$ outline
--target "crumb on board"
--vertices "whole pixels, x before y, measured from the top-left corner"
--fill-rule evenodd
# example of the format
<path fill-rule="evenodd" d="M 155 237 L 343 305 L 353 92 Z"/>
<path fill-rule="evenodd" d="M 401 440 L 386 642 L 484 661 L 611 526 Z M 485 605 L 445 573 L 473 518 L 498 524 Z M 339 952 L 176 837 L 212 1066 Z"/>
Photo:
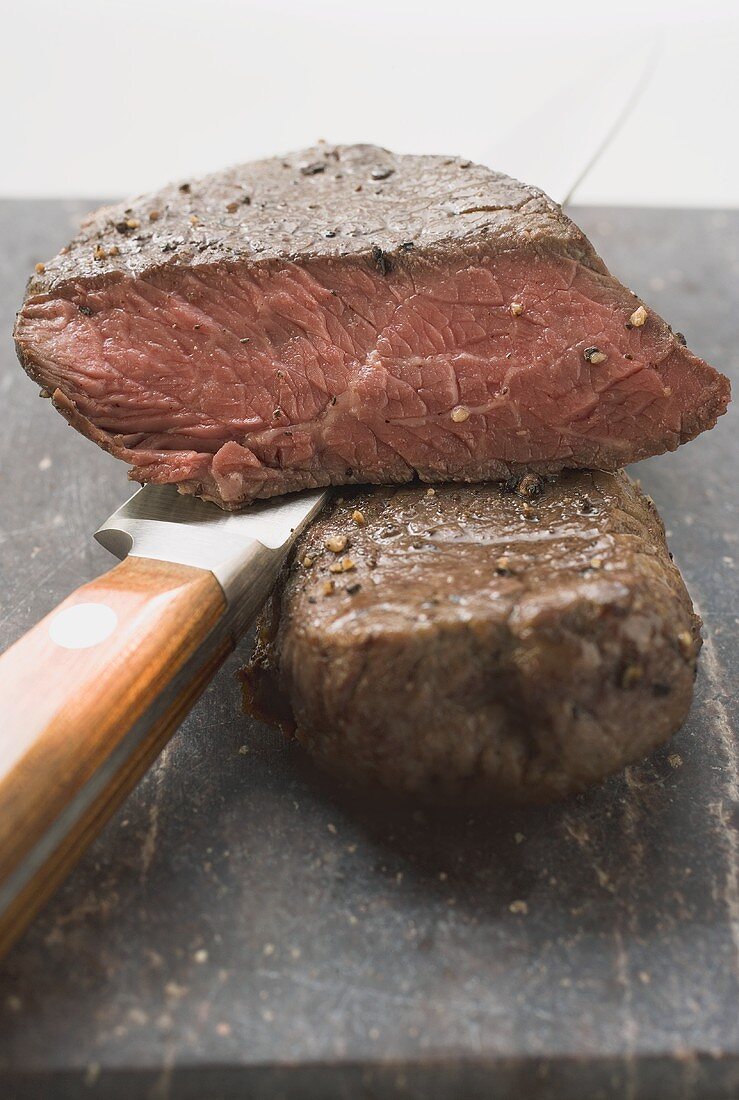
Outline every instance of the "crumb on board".
<path fill-rule="evenodd" d="M 83 1082 L 86 1087 L 91 1088 L 96 1084 L 100 1074 L 100 1064 L 96 1062 L 90 1062 L 86 1067 Z"/>

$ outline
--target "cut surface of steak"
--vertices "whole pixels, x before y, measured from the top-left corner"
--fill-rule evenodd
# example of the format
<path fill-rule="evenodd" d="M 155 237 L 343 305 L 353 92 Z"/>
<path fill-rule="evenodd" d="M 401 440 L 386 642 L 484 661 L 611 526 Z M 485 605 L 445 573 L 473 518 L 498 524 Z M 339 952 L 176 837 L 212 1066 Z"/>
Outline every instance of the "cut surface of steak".
<path fill-rule="evenodd" d="M 548 473 L 567 467 L 613 468 L 673 448 L 713 425 L 729 401 L 728 381 L 682 345 L 681 338 L 610 274 L 584 235 L 544 193 L 462 159 L 397 155 L 373 146 L 321 146 L 291 155 L 249 164 L 94 213 L 66 249 L 32 278 L 15 329 L 20 361 L 75 427 L 132 466 L 133 478 L 173 484 L 229 507 L 304 487 L 359 482 L 388 483 L 501 478 L 525 469 Z"/>
<path fill-rule="evenodd" d="M 546 482 L 527 474 L 516 491 L 501 484 L 359 490 L 331 503 L 301 539 L 262 618 L 257 647 L 244 676 L 246 708 L 291 730 L 319 761 L 338 774 L 432 801 L 497 802 L 546 800 L 577 791 L 653 750 L 678 730 L 690 707 L 701 629 L 679 571 L 670 560 L 662 523 L 653 505 L 623 473 L 576 472 Z"/>

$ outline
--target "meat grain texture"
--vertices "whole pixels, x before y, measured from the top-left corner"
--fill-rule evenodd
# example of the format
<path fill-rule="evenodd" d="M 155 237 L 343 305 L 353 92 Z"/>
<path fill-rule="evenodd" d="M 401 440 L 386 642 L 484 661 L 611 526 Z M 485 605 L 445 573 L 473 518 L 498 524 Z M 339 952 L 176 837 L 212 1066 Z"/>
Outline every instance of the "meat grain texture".
<path fill-rule="evenodd" d="M 292 732 L 322 764 L 339 775 L 430 801 L 496 804 L 556 799 L 580 790 L 652 751 L 678 730 L 690 708 L 701 630 L 681 576 L 668 554 L 663 525 L 653 505 L 623 473 L 578 472 L 544 483 L 526 477 L 517 490 L 498 484 L 469 487 L 369 489 L 334 500 L 301 539 L 262 618 L 257 649 L 244 675 L 246 708 Z"/>
<path fill-rule="evenodd" d="M 714 424 L 729 400 L 728 380 L 690 352 L 680 337 L 612 276 L 580 230 L 540 191 L 460 158 L 398 156 L 374 146 L 324 146 L 231 169 L 94 213 L 67 248 L 32 277 L 16 326 L 17 351 L 25 368 L 75 427 L 132 466 L 133 478 L 172 484 L 229 508 L 291 490 L 331 484 L 494 480 L 524 469 L 550 473 L 567 467 L 611 469 L 676 447 Z"/>

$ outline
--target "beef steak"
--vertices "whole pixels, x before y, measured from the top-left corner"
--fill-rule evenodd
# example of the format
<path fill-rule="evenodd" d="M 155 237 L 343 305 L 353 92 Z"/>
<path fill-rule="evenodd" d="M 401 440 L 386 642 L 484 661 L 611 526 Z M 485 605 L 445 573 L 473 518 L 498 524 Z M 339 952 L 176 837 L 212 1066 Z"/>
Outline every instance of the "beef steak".
<path fill-rule="evenodd" d="M 370 489 L 333 501 L 299 543 L 262 620 L 257 650 L 244 676 L 247 708 L 295 730 L 300 741 L 334 772 L 428 799 L 472 801 L 545 800 L 579 790 L 651 751 L 678 730 L 690 706 L 701 628 L 681 577 L 668 555 L 663 526 L 654 506 L 623 473 L 576 472 L 546 483 L 529 474 L 516 489 L 499 484 L 463 487 Z"/>
<path fill-rule="evenodd" d="M 358 482 L 389 483 L 502 478 L 524 468 L 549 473 L 567 467 L 613 468 L 673 448 L 713 425 L 729 401 L 728 381 L 684 347 L 681 338 L 612 276 L 582 233 L 544 193 L 462 159 L 395 155 L 373 146 L 321 146 L 284 157 L 248 164 L 93 213 L 72 243 L 33 277 L 15 326 L 20 361 L 75 427 L 132 466 L 132 476 L 142 481 L 173 483 L 229 508 L 303 487 Z"/>

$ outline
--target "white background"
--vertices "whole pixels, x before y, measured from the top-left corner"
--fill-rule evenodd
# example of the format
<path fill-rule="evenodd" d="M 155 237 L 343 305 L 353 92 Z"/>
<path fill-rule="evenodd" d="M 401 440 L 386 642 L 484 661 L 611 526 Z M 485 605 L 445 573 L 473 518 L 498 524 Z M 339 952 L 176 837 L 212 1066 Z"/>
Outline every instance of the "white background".
<path fill-rule="evenodd" d="M 739 206 L 739 0 L 696 3 L 621 0 L 494 2 L 451 0 L 444 4 L 379 0 L 356 4 L 348 0 L 65 0 L 21 0 L 4 10 L 0 48 L 0 195 L 109 197 L 138 192 L 236 162 L 304 146 L 322 137 L 335 141 L 371 141 L 402 151 L 459 153 L 522 176 L 522 169 L 495 156 L 496 146 L 536 108 L 540 119 L 527 130 L 530 149 L 543 125 L 553 135 L 568 98 L 584 96 L 645 44 L 660 44 L 652 75 L 637 109 L 575 196 L 579 202 Z"/>

